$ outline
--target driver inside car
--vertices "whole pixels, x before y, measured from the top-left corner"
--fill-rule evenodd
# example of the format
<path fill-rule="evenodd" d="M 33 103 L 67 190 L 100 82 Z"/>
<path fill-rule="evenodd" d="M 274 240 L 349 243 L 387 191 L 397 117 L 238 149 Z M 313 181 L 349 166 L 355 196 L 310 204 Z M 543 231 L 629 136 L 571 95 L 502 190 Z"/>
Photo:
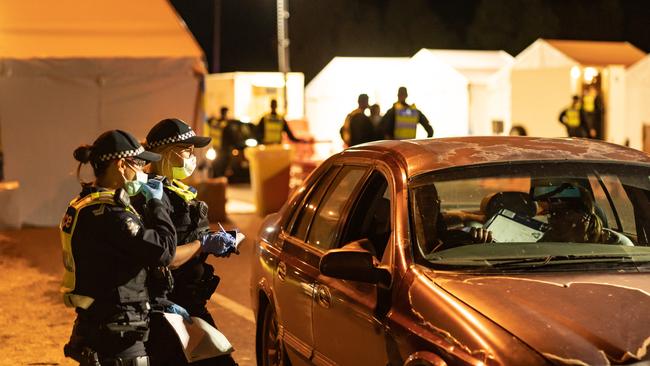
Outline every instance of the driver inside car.
<path fill-rule="evenodd" d="M 534 197 L 545 209 L 548 219 L 548 229 L 538 242 L 557 242 L 594 243 L 628 245 L 634 245 L 627 237 L 605 228 L 601 219 L 596 213 L 595 202 L 592 193 L 583 187 L 568 183 L 564 183 L 558 186 L 542 187 L 536 187 L 533 193 Z"/>
<path fill-rule="evenodd" d="M 469 244 L 474 244 L 489 243 L 493 241 L 491 232 L 481 227 L 464 227 L 461 229 L 449 229 L 446 220 L 445 214 L 441 210 L 441 202 L 433 185 L 425 189 L 418 190 L 415 194 L 415 198 L 418 202 L 417 207 L 427 207 L 429 212 L 423 212 L 419 213 L 422 220 L 422 224 L 426 232 L 435 234 L 428 235 L 426 241 L 429 253 Z"/>

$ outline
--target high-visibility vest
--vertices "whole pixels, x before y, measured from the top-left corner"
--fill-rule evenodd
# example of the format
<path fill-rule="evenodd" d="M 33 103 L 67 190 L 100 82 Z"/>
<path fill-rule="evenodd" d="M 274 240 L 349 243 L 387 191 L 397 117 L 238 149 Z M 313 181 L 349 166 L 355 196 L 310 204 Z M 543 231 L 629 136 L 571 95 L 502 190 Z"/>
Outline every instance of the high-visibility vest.
<path fill-rule="evenodd" d="M 278 144 L 282 142 L 282 133 L 284 126 L 284 120 L 281 115 L 277 114 L 273 114 L 269 113 L 263 117 L 264 119 L 264 135 L 263 144 Z"/>
<path fill-rule="evenodd" d="M 226 124 L 222 123 L 226 121 L 220 121 L 212 119 L 208 123 L 209 131 L 209 135 L 211 138 L 211 144 L 214 150 L 219 150 L 222 145 L 222 141 L 223 129 Z"/>
<path fill-rule="evenodd" d="M 584 112 L 591 113 L 595 111 L 595 96 L 590 94 L 588 94 L 583 96 L 583 100 L 582 100 Z"/>
<path fill-rule="evenodd" d="M 197 195 L 197 191 L 192 187 L 183 183 L 179 180 L 173 179 L 169 185 L 165 185 L 165 188 L 173 192 L 182 199 L 186 202 L 196 199 Z"/>
<path fill-rule="evenodd" d="M 566 111 L 566 118 L 565 122 L 568 126 L 572 128 L 579 127 L 581 123 L 580 116 L 580 111 L 579 107 L 569 107 Z"/>
<path fill-rule="evenodd" d="M 417 125 L 420 117 L 419 112 L 414 105 L 408 106 L 404 106 L 399 103 L 395 103 L 394 106 L 395 119 L 394 134 L 394 139 L 412 139 L 416 137 Z"/>
<path fill-rule="evenodd" d="M 73 254 L 72 245 L 72 240 L 77 223 L 79 213 L 84 208 L 95 205 L 117 205 L 114 196 L 116 191 L 103 191 L 99 192 L 94 192 L 83 197 L 72 200 L 60 224 L 60 235 L 63 253 L 64 273 L 61 288 L 65 305 L 69 307 L 79 307 L 85 309 L 89 308 L 94 301 L 92 297 L 82 295 L 74 293 L 76 285 L 76 266 Z M 127 210 L 137 215 L 136 211 L 131 207 L 126 207 Z"/>

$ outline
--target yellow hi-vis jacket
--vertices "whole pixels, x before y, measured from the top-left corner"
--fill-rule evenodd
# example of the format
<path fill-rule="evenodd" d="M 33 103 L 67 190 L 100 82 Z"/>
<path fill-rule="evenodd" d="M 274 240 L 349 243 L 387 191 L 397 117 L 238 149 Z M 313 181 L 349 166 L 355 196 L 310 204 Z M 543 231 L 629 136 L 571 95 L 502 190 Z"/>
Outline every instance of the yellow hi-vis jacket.
<path fill-rule="evenodd" d="M 282 142 L 282 132 L 284 128 L 284 120 L 282 116 L 278 114 L 274 114 L 268 113 L 263 117 L 264 123 L 264 133 L 263 144 L 278 144 Z"/>
<path fill-rule="evenodd" d="M 209 133 L 209 137 L 211 137 L 211 144 L 213 149 L 218 150 L 222 147 L 222 140 L 223 130 L 225 126 L 225 121 L 221 121 L 214 119 L 208 120 Z"/>
<path fill-rule="evenodd" d="M 575 128 L 580 126 L 581 124 L 580 111 L 580 107 L 579 106 L 575 107 L 571 106 L 566 110 L 566 117 L 565 122 L 568 127 Z"/>
<path fill-rule="evenodd" d="M 76 267 L 72 249 L 72 240 L 76 227 L 78 216 L 82 209 L 95 205 L 117 205 L 114 198 L 115 191 L 102 191 L 100 192 L 94 192 L 83 197 L 72 200 L 60 224 L 60 233 L 63 252 L 63 260 L 65 269 L 61 289 L 65 305 L 69 307 L 79 307 L 85 309 L 89 308 L 94 301 L 92 297 L 76 294 L 74 293 L 76 285 Z M 136 211 L 131 207 L 127 207 L 128 210 L 137 216 Z"/>
<path fill-rule="evenodd" d="M 595 95 L 587 94 L 583 96 L 582 100 L 583 110 L 588 113 L 593 113 L 595 110 L 595 99 L 596 99 Z"/>
<path fill-rule="evenodd" d="M 395 103 L 394 106 L 395 119 L 394 132 L 394 139 L 412 139 L 416 137 L 417 126 L 420 116 L 419 111 L 415 108 L 415 104 L 404 108 L 400 103 Z"/>

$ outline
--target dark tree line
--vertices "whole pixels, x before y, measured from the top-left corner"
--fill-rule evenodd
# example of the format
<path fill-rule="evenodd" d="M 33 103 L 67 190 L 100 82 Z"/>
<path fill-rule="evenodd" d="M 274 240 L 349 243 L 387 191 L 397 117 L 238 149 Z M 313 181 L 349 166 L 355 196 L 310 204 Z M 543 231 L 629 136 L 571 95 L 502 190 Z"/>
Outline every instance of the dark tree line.
<path fill-rule="evenodd" d="M 291 14 L 289 25 L 292 69 L 305 72 L 308 81 L 335 56 L 410 56 L 422 48 L 479 49 L 503 49 L 515 56 L 537 38 L 545 38 L 628 41 L 645 50 L 650 50 L 650 6 L 646 0 L 288 0 Z M 216 1 L 220 1 L 221 37 L 219 64 L 221 71 L 251 70 L 273 70 L 277 68 L 275 25 L 275 0 L 269 0 L 172 0 L 205 50 L 210 64 L 214 42 L 212 28 L 214 12 L 209 11 Z"/>

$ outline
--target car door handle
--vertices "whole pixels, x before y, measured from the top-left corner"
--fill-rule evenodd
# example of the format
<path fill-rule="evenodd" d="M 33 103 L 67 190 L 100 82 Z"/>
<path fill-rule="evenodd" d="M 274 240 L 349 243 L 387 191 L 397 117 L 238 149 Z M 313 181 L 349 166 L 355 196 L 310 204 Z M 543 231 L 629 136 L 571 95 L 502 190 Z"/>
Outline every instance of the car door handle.
<path fill-rule="evenodd" d="M 281 281 L 284 281 L 286 277 L 287 272 L 286 265 L 284 262 L 280 262 L 278 265 L 277 273 L 278 277 Z"/>
<path fill-rule="evenodd" d="M 316 299 L 319 305 L 325 308 L 330 308 L 331 304 L 331 295 L 329 290 L 326 286 L 322 285 L 319 285 L 316 292 Z"/>

